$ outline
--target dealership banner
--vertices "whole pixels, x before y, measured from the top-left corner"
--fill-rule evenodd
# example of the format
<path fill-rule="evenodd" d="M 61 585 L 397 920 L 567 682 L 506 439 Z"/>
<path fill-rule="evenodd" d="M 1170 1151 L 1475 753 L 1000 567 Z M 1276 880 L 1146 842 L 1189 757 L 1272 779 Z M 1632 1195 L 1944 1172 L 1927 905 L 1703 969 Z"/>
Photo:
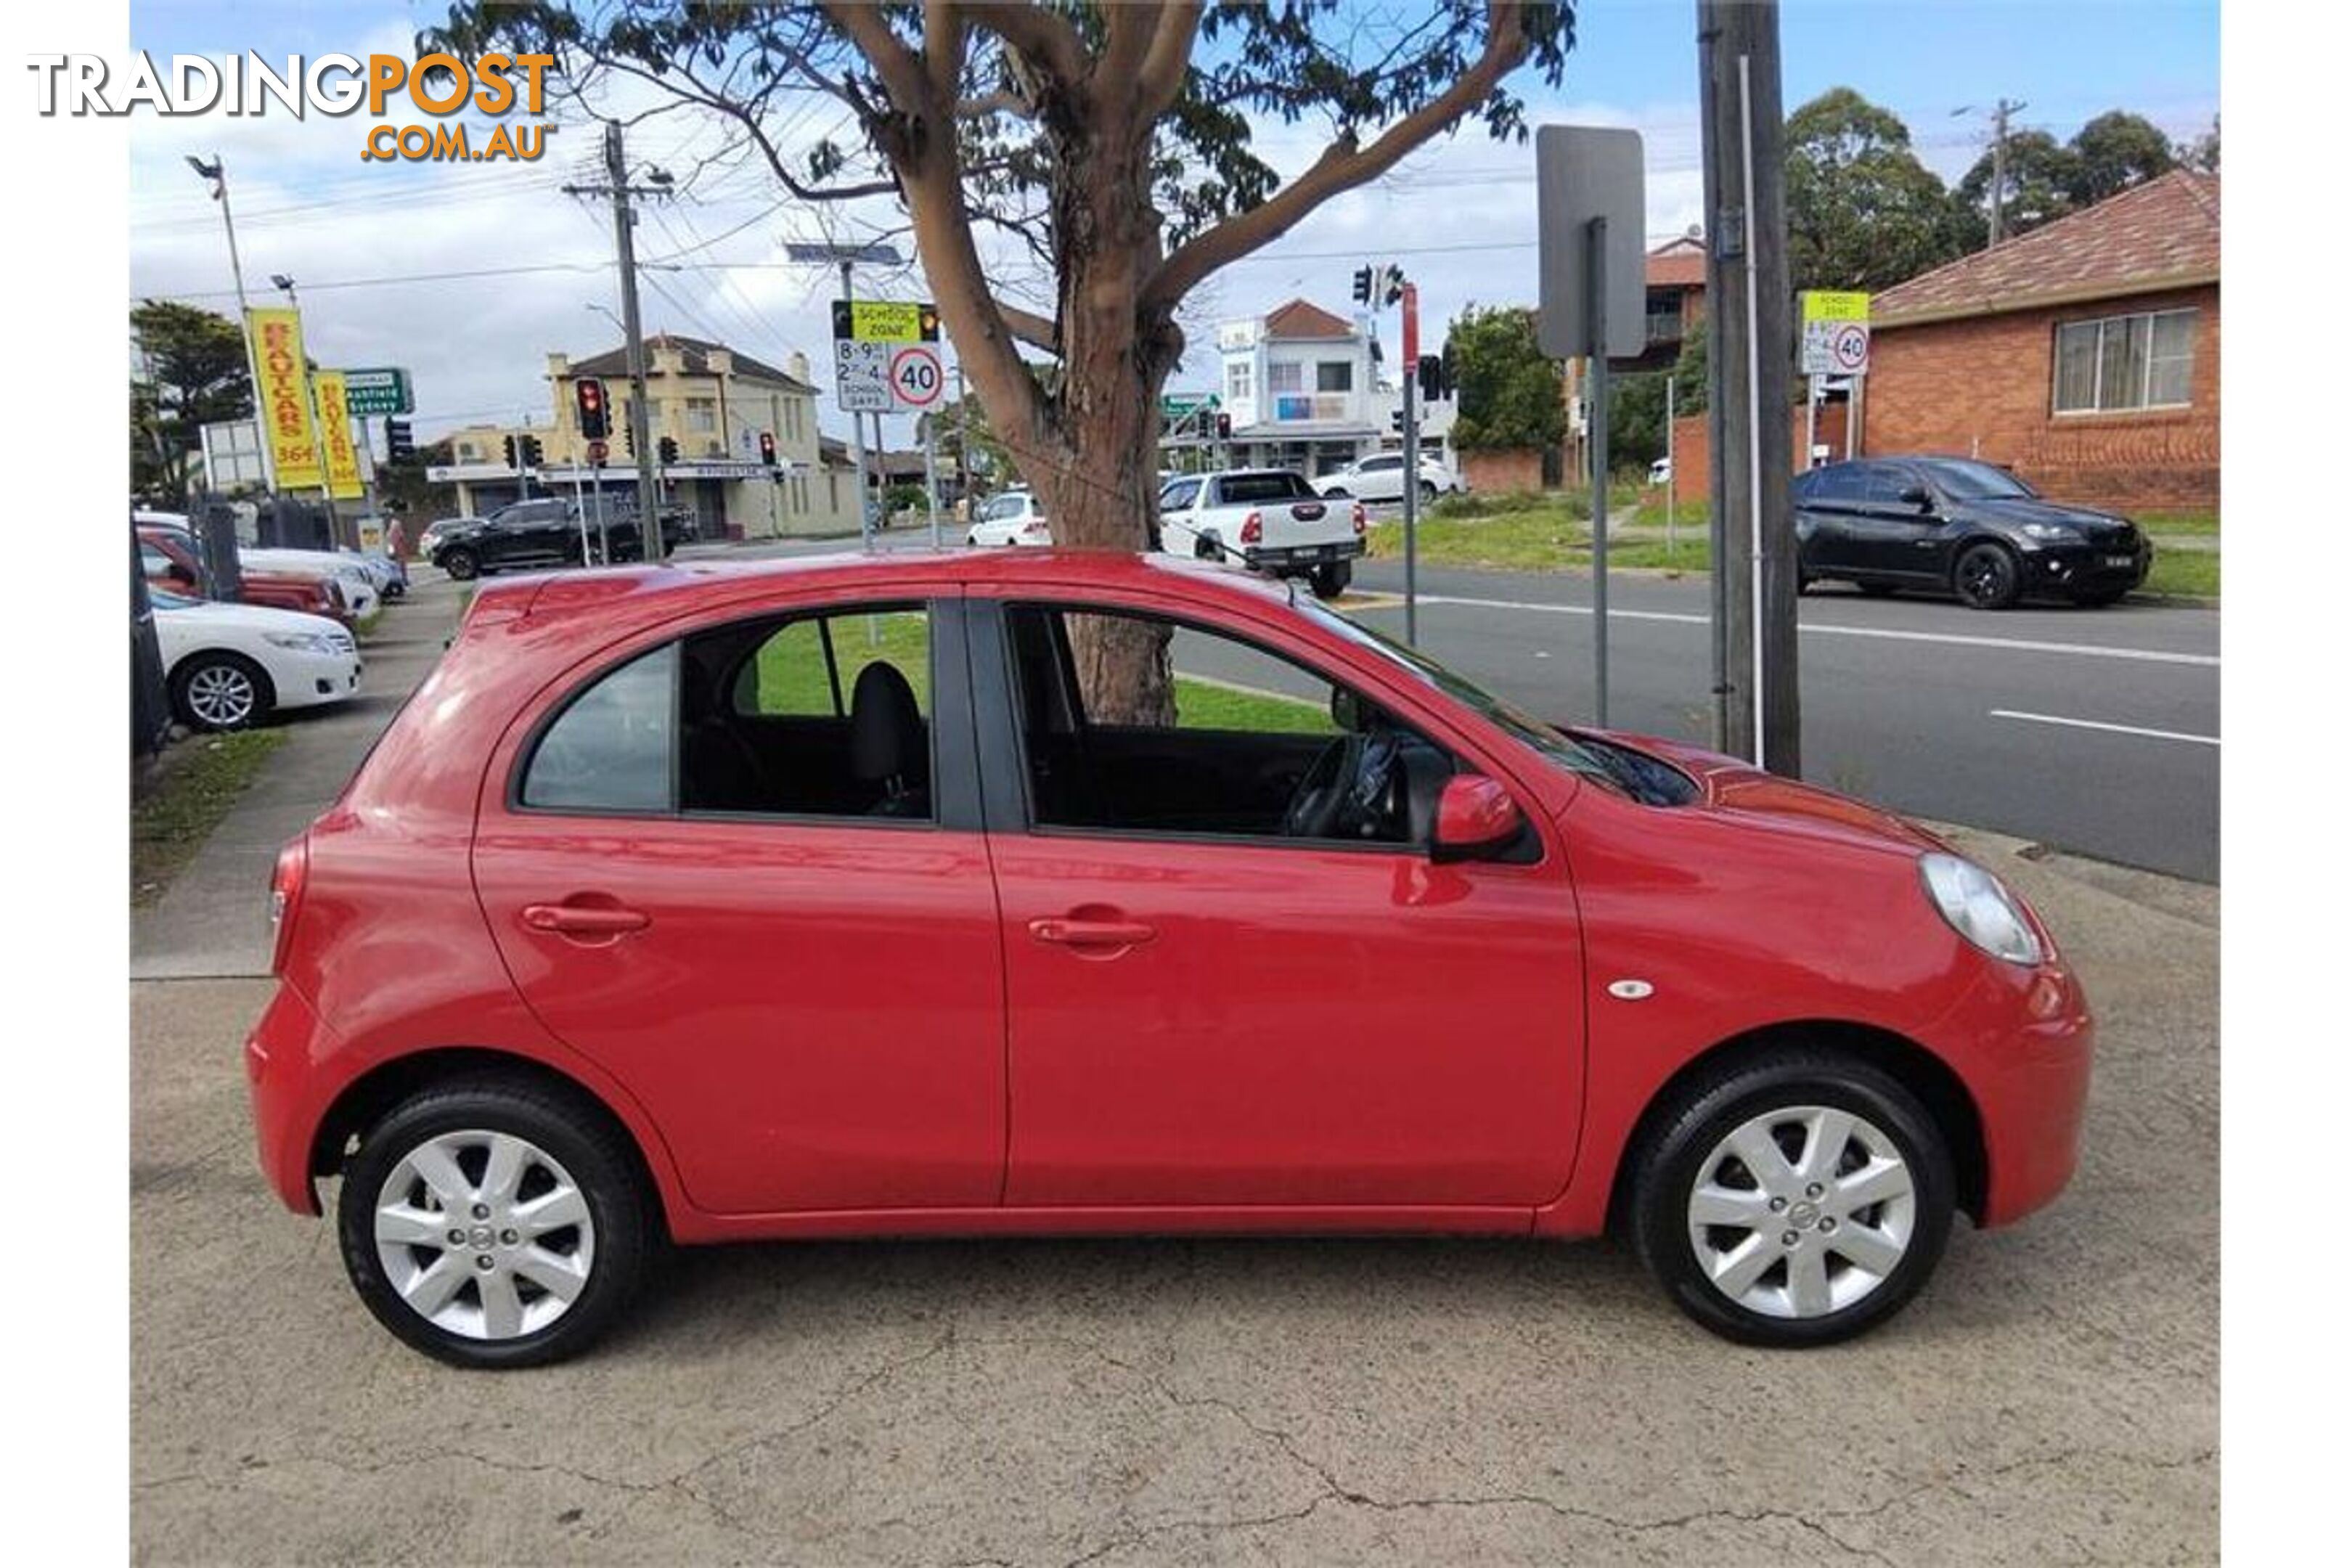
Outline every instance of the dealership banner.
<path fill-rule="evenodd" d="M 334 500 L 359 499 L 364 494 L 364 487 L 354 445 L 352 425 L 348 413 L 348 395 L 343 371 L 320 370 L 314 376 L 320 443 L 323 452 L 329 494 Z"/>
<path fill-rule="evenodd" d="M 313 421 L 299 315 L 293 309 L 249 309 L 247 313 L 253 359 L 260 383 L 257 389 L 258 409 L 273 460 L 276 482 L 280 489 L 320 487 L 327 483 Z"/>

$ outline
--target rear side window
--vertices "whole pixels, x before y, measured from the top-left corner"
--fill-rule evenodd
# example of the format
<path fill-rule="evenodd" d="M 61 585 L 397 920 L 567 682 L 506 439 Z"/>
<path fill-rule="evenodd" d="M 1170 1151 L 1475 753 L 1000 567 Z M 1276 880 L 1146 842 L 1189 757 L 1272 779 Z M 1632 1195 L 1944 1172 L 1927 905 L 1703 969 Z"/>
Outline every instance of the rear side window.
<path fill-rule="evenodd" d="M 678 650 L 670 643 L 610 672 L 575 698 L 539 740 L 521 786 L 522 804 L 536 808 L 667 813 L 672 807 Z"/>
<path fill-rule="evenodd" d="M 1160 493 L 1158 504 L 1162 511 L 1190 509 L 1200 488 L 1200 482 L 1196 478 L 1170 482 Z"/>
<path fill-rule="evenodd" d="M 1220 481 L 1220 495 L 1223 503 L 1247 505 L 1286 500 L 1320 499 L 1302 477 L 1292 472 L 1230 475 Z"/>

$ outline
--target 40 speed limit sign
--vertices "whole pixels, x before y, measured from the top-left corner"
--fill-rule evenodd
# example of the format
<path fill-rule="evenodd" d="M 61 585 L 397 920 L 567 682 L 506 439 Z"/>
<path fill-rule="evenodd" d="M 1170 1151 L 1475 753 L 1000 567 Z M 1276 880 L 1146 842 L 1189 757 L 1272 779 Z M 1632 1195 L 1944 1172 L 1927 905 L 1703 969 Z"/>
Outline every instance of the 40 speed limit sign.
<path fill-rule="evenodd" d="M 922 411 L 937 405 L 942 395 L 946 380 L 938 346 L 925 342 L 901 346 L 891 356 L 887 375 L 895 409 Z"/>

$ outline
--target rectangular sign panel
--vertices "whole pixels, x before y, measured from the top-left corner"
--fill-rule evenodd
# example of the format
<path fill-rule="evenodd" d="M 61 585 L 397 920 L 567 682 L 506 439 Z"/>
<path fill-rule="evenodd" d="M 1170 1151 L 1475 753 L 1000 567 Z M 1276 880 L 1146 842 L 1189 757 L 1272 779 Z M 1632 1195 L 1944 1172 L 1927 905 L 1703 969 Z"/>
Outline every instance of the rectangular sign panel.
<path fill-rule="evenodd" d="M 887 343 L 938 342 L 939 324 L 936 308 L 929 303 L 861 300 L 833 301 L 834 335 L 836 340 Z"/>
<path fill-rule="evenodd" d="M 1537 129 L 1539 270 L 1538 346 L 1544 354 L 1563 358 L 1589 355 L 1598 350 L 1612 358 L 1637 358 L 1645 347 L 1644 164 L 1641 135 L 1630 129 L 1548 125 Z M 1596 262 L 1603 267 L 1603 295 L 1596 322 L 1592 272 Z M 1599 252 L 1592 245 L 1594 219 L 1604 219 Z"/>
<path fill-rule="evenodd" d="M 344 372 L 320 370 L 313 377 L 317 405 L 318 433 L 331 500 L 361 499 L 364 489 L 354 444 L 352 425 L 347 407 Z"/>
<path fill-rule="evenodd" d="M 247 311 L 252 354 L 260 380 L 257 398 L 279 488 L 295 489 L 324 486 L 325 477 L 313 421 L 299 315 L 295 310 L 278 308 L 256 308 Z"/>
<path fill-rule="evenodd" d="M 888 377 L 892 347 L 888 342 L 842 339 L 835 342 L 836 391 L 838 407 L 850 413 L 890 412 L 895 405 Z"/>
<path fill-rule="evenodd" d="M 342 371 L 348 395 L 348 410 L 352 418 L 404 416 L 415 412 L 407 371 L 397 367 L 375 367 Z"/>
<path fill-rule="evenodd" d="M 1818 321 L 1868 321 L 1871 295 L 1866 292 L 1848 291 L 1808 290 L 1801 293 L 1801 319 L 1808 324 Z"/>

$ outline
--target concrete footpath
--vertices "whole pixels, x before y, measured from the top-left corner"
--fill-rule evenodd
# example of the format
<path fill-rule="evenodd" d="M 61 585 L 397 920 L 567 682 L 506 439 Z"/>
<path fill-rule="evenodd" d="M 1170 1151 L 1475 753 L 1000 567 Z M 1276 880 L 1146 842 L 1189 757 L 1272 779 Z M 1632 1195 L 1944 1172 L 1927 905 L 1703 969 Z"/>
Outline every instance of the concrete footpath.
<path fill-rule="evenodd" d="M 2103 1026 L 2082 1173 L 2055 1207 L 2005 1232 L 1958 1231 L 1928 1292 L 1882 1332 L 1835 1351 L 1779 1355 L 1723 1344 L 1685 1323 L 1618 1247 L 1486 1240 L 1018 1241 L 760 1245 L 681 1254 L 632 1322 L 584 1362 L 525 1373 L 461 1374 L 408 1352 L 376 1326 L 346 1287 L 327 1223 L 285 1214 L 257 1175 L 237 1047 L 269 988 L 255 979 L 141 979 L 131 986 L 131 1541 L 140 1563 L 719 1563 L 1074 1564 L 1430 1563 L 2061 1564 L 2211 1562 L 2218 1549 L 2217 889 L 1958 835 L 2041 908 L 2084 976 Z M 252 851 L 317 807 L 289 773 L 331 791 L 365 741 L 316 725 L 296 735 L 265 782 L 143 928 L 148 974 L 254 973 L 254 946 L 203 931 L 204 916 L 259 926 Z M 404 613 L 437 649 L 426 598 Z"/>

